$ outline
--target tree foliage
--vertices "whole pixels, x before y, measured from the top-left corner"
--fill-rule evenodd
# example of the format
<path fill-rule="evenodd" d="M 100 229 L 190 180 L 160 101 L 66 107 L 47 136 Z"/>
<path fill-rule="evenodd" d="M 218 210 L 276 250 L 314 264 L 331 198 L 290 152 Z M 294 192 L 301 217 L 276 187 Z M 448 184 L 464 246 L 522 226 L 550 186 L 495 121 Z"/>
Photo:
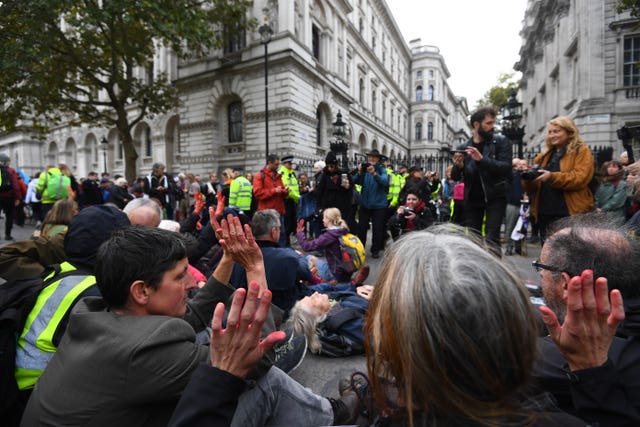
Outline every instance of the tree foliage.
<path fill-rule="evenodd" d="M 143 71 L 151 67 L 154 53 L 159 46 L 170 47 L 179 58 L 201 57 L 223 44 L 226 27 L 241 31 L 255 25 L 255 21 L 246 19 L 246 12 L 250 2 L 246 0 L 0 0 L 0 95 L 0 130 L 13 131 L 25 126 L 45 132 L 51 126 L 65 121 L 75 125 L 82 123 L 117 128 L 124 147 L 127 179 L 131 182 L 136 176 L 135 163 L 138 156 L 132 143 L 131 129 L 149 114 L 166 112 L 178 106 L 178 94 L 166 75 L 150 77 Z"/>
<path fill-rule="evenodd" d="M 640 3 L 636 0 L 618 0 L 616 7 L 618 13 L 622 13 L 628 11 L 629 11 L 632 17 L 640 18 Z"/>
<path fill-rule="evenodd" d="M 475 108 L 476 109 L 480 107 L 492 105 L 499 109 L 500 109 L 507 103 L 511 90 L 518 90 L 519 81 L 514 80 L 515 73 L 504 73 L 499 76 L 497 84 L 489 89 L 478 102 Z"/>

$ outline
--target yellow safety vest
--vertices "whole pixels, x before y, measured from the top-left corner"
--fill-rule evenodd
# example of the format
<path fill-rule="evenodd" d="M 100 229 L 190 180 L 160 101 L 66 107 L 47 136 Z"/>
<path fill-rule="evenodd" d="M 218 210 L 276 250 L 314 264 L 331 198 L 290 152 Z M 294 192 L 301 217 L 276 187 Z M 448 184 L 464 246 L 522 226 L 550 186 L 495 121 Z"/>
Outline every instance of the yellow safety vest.
<path fill-rule="evenodd" d="M 95 276 L 79 274 L 67 276 L 46 286 L 40 293 L 33 308 L 29 314 L 17 344 L 15 378 L 20 390 L 32 389 L 57 349 L 53 342 L 54 335 L 60 323 L 80 294 L 96 283 Z M 74 266 L 64 261 L 60 266 L 61 270 L 58 274 L 76 270 Z M 55 273 L 51 273 L 45 280 L 52 278 Z"/>
<path fill-rule="evenodd" d="M 239 176 L 232 181 L 230 186 L 229 201 L 229 206 L 234 207 L 243 211 L 249 211 L 251 207 L 252 193 L 252 186 L 248 179 L 242 176 Z"/>

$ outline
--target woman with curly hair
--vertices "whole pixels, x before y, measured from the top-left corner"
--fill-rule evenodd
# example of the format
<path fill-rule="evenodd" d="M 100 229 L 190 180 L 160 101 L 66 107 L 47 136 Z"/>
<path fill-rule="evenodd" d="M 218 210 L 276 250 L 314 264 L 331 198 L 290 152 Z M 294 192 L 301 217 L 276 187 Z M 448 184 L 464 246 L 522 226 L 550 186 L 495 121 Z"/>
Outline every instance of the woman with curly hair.
<path fill-rule="evenodd" d="M 578 130 L 573 120 L 568 117 L 556 117 L 548 122 L 548 130 L 545 149 L 535 157 L 534 164 L 540 167 L 535 174 L 523 174 L 523 190 L 534 194 L 531 206 L 531 213 L 539 225 L 540 238 L 543 244 L 546 234 L 548 225 L 556 220 L 567 216 L 591 211 L 594 207 L 594 197 L 588 185 L 594 176 L 594 159 L 591 151 L 581 138 Z"/>

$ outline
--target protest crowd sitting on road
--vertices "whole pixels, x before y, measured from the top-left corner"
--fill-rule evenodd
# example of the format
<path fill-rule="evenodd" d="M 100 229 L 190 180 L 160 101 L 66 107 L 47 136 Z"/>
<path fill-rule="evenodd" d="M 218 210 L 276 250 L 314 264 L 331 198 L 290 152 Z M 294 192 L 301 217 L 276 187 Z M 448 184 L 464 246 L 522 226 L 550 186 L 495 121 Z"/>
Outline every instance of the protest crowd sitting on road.
<path fill-rule="evenodd" d="M 21 302 L 22 319 L 13 332 L 15 360 L 2 359 L 4 393 L 0 415 L 11 425 L 283 425 L 420 425 L 617 426 L 640 425 L 640 352 L 637 342 L 640 212 L 640 164 L 594 157 L 571 117 L 556 117 L 548 122 L 546 145 L 534 159 L 514 159 L 509 139 L 494 134 L 495 109 L 483 107 L 471 116 L 473 135 L 437 172 L 416 164 L 394 164 L 374 147 L 366 151 L 366 161 L 347 162 L 330 152 L 307 173 L 301 173 L 294 154 L 271 155 L 252 172 L 230 167 L 198 175 L 187 170 L 174 175 L 157 161 L 134 181 L 92 172 L 77 180 L 67 164 L 52 164 L 30 178 L 0 152 L 0 202 L 5 240 L 0 248 L 0 315 L 6 316 L 8 290 L 23 282 L 46 284 Z M 363 371 L 345 376 L 333 393 L 323 397 L 295 379 L 308 351 L 312 357 L 361 357 Z M 514 260 L 525 257 L 527 247 L 539 256 L 532 265 L 539 273 L 541 308 L 535 305 Z M 361 250 L 344 246 L 347 232 Z M 16 238 L 16 230 L 31 229 L 22 240 Z"/>

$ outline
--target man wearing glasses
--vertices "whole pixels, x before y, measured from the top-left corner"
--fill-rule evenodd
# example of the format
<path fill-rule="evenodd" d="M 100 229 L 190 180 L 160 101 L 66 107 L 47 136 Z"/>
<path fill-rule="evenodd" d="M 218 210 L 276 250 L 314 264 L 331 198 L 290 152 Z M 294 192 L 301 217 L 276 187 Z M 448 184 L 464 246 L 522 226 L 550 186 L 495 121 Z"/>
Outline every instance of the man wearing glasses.
<path fill-rule="evenodd" d="M 553 393 L 560 409 L 577 416 L 594 425 L 608 426 L 627 425 L 640 425 L 640 242 L 601 215 L 587 215 L 566 218 L 555 224 L 555 232 L 549 235 L 541 251 L 540 259 L 533 262 L 533 267 L 540 273 L 545 307 L 541 309 L 542 317 L 551 334 L 540 341 L 540 356 L 534 375 L 544 390 Z M 609 302 L 606 287 L 611 291 Z"/>

